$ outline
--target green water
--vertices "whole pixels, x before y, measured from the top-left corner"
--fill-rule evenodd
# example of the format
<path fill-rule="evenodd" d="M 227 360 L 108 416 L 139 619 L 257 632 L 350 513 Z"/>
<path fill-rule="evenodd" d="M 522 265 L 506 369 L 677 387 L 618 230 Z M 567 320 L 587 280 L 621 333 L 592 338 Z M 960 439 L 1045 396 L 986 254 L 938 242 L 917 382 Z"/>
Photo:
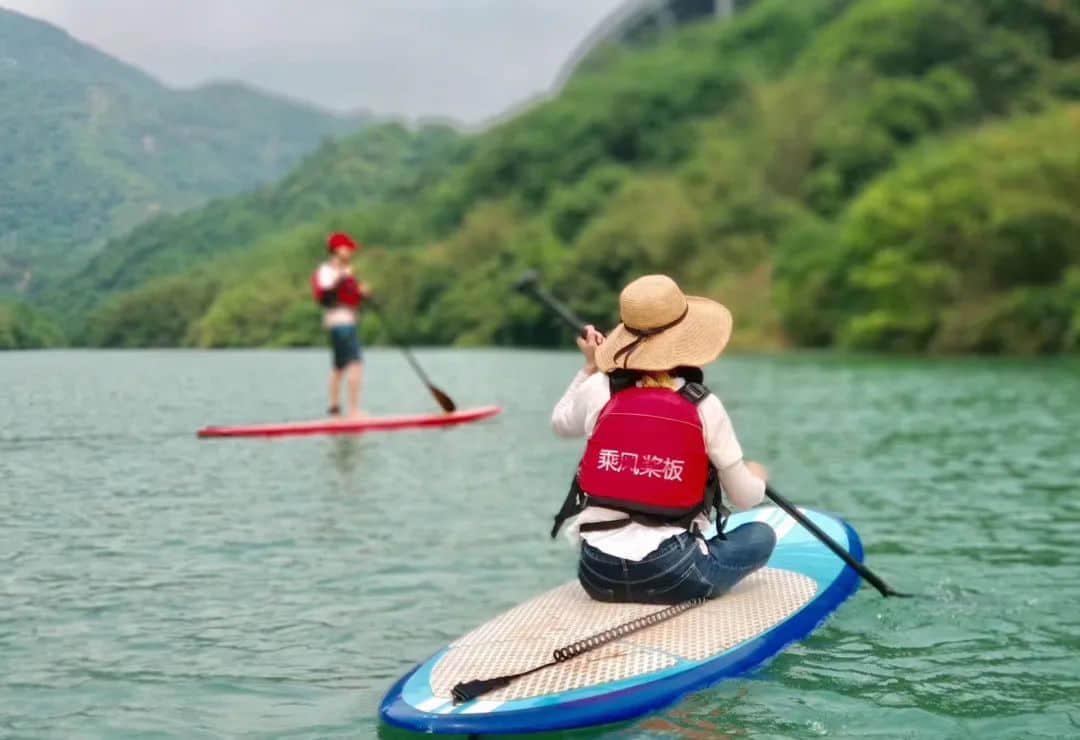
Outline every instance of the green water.
<path fill-rule="evenodd" d="M 579 448 L 549 434 L 546 417 L 578 363 L 571 353 L 425 351 L 419 354 L 434 380 L 464 406 L 501 403 L 507 412 L 479 425 L 358 437 L 199 441 L 193 431 L 205 424 L 303 419 L 318 415 L 324 405 L 325 352 L 0 353 L 0 738 L 150 737 L 403 737 L 377 725 L 377 702 L 396 677 L 462 632 L 523 599 L 573 577 L 573 551 L 545 535 Z M 839 512 L 856 526 L 866 543 L 868 563 L 896 587 L 926 595 L 919 600 L 885 601 L 866 586 L 821 629 L 751 678 L 719 685 L 651 718 L 584 737 L 1060 738 L 1080 736 L 1080 453 L 1080 365 L 1074 361 L 1022 362 L 891 360 L 798 356 L 724 358 L 707 378 L 727 404 L 747 454 L 770 465 L 778 489 L 797 502 Z M 435 408 L 396 352 L 372 352 L 369 361 L 368 407 L 381 412 L 427 411 Z"/>

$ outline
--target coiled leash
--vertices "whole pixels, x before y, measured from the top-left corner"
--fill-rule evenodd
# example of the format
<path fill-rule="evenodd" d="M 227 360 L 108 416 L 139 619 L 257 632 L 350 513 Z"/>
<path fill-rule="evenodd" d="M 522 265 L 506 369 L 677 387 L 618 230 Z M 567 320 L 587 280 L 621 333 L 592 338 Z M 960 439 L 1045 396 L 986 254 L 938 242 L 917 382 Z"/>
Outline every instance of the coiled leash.
<path fill-rule="evenodd" d="M 598 647 L 643 629 L 657 624 L 706 602 L 707 598 L 701 597 L 677 604 L 603 631 L 553 651 L 553 661 L 519 673 L 487 679 L 482 679 L 460 682 L 453 687 L 451 693 L 455 704 L 460 704 L 477 698 L 494 690 L 508 686 L 512 681 L 566 661 L 593 650 Z"/>

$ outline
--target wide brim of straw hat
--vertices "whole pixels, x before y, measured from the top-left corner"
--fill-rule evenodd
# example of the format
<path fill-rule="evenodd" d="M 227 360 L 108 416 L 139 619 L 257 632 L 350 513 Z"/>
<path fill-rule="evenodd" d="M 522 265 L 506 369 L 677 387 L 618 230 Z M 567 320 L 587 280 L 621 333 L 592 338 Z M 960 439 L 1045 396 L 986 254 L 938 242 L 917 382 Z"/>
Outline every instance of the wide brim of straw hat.
<path fill-rule="evenodd" d="M 732 314 L 724 305 L 710 299 L 696 296 L 686 296 L 687 315 L 677 324 L 640 342 L 630 353 L 620 356 L 617 362 L 614 357 L 620 350 L 634 342 L 636 337 L 621 323 L 610 332 L 597 350 L 595 357 L 597 366 L 603 373 L 622 368 L 643 371 L 663 371 L 682 366 L 701 367 L 716 360 L 730 340 L 733 324 Z"/>

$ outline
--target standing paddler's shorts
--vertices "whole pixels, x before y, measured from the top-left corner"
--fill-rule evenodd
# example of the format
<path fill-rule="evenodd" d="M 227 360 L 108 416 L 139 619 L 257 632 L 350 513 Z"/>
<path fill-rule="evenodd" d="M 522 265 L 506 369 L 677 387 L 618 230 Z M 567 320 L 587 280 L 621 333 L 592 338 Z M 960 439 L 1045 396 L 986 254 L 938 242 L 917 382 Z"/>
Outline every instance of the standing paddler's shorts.
<path fill-rule="evenodd" d="M 352 362 L 362 360 L 362 349 L 355 323 L 332 327 L 329 332 L 330 340 L 333 356 L 333 367 L 338 370 L 343 369 Z"/>

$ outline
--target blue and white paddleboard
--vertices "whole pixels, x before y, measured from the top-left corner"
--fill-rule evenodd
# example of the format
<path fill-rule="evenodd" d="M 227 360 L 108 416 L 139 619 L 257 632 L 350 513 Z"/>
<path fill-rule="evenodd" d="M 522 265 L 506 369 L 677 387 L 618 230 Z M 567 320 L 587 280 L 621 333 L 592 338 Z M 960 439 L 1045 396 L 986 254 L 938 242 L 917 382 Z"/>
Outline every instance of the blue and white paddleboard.
<path fill-rule="evenodd" d="M 576 581 L 546 592 L 489 621 L 443 649 L 398 680 L 382 701 L 379 714 L 387 724 L 419 732 L 443 734 L 491 734 L 553 731 L 626 721 L 671 705 L 686 694 L 729 678 L 743 675 L 771 659 L 791 643 L 807 636 L 858 589 L 858 575 L 782 509 L 765 507 L 731 516 L 728 529 L 751 520 L 765 521 L 775 529 L 779 543 L 766 566 L 742 581 L 728 594 L 567 661 L 528 675 L 474 700 L 455 706 L 450 689 L 459 682 L 517 673 L 549 662 L 555 649 L 658 610 L 656 605 L 599 603 L 588 598 Z M 864 553 L 858 535 L 845 521 L 821 512 L 799 509 L 861 562 Z"/>

